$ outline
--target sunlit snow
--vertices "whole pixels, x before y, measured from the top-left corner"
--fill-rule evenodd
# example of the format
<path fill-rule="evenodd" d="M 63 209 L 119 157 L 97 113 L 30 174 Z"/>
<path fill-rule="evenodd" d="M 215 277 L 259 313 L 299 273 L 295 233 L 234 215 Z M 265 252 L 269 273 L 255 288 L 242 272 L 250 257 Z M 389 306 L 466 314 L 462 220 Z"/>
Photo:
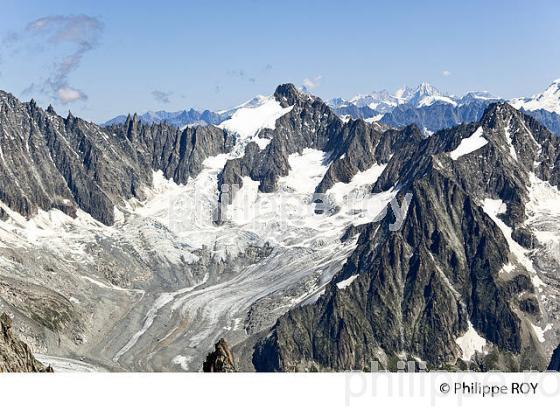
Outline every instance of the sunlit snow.
<path fill-rule="evenodd" d="M 507 205 L 502 200 L 486 198 L 483 203 L 483 208 L 486 213 L 496 224 L 500 229 L 504 235 L 508 244 L 510 250 L 520 264 L 521 263 L 529 272 L 536 273 L 532 262 L 526 254 L 528 251 L 515 241 L 512 237 L 512 229 L 503 222 L 497 215 L 504 214 L 507 210 Z"/>
<path fill-rule="evenodd" d="M 456 339 L 456 343 L 458 344 L 462 351 L 462 359 L 466 361 L 470 360 L 475 353 L 476 352 L 484 353 L 484 351 L 487 341 L 477 333 L 473 326 L 469 320 L 468 325 L 468 329 L 466 333 L 460 337 Z"/>
<path fill-rule="evenodd" d="M 273 97 L 266 97 L 257 107 L 244 107 L 237 110 L 231 118 L 221 123 L 220 127 L 239 134 L 243 138 L 247 138 L 255 136 L 263 128 L 274 129 L 276 120 L 290 111 L 294 107 L 289 107 L 283 108 L 277 100 Z"/>
<path fill-rule="evenodd" d="M 488 142 L 483 136 L 483 128 L 479 127 L 470 137 L 463 139 L 459 145 L 456 149 L 449 153 L 450 157 L 454 160 L 456 160 L 463 156 L 473 152 L 485 146 Z"/>
<path fill-rule="evenodd" d="M 339 288 L 338 289 L 342 290 L 346 288 L 351 285 L 354 281 L 359 275 L 357 274 L 355 274 L 346 279 L 339 282 L 335 285 Z"/>
<path fill-rule="evenodd" d="M 543 93 L 535 95 L 530 98 L 521 98 L 512 100 L 511 105 L 517 109 L 523 109 L 531 111 L 542 109 L 550 112 L 554 112 L 560 115 L 560 78 L 551 84 Z"/>

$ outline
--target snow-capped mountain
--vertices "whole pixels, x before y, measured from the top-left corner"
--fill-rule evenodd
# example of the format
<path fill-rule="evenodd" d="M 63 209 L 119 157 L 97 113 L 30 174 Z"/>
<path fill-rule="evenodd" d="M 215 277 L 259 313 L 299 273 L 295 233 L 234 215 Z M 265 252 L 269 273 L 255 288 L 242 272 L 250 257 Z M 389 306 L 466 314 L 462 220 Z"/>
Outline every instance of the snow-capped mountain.
<path fill-rule="evenodd" d="M 554 133 L 560 137 L 560 79 L 555 81 L 543 92 L 528 98 L 519 98 L 515 99 L 510 102 L 513 106 L 530 115 L 546 126 Z"/>
<path fill-rule="evenodd" d="M 560 140 L 529 116 L 504 103 L 489 103 L 479 120 L 437 132 L 427 139 L 415 124 L 397 128 L 355 120 L 343 121 L 327 104 L 289 84 L 279 85 L 273 94 L 236 108 L 220 126 L 174 127 L 167 124 L 143 124 L 135 115 L 107 128 L 44 109 L 0 91 L 0 307 L 14 316 L 14 326 L 44 363 L 93 370 L 198 371 L 218 340 L 224 337 L 240 357 L 241 370 L 366 370 L 373 359 L 392 371 L 398 358 L 426 361 L 432 368 L 491 370 L 545 369 L 560 341 L 559 298 Z M 399 105 L 396 109 L 459 108 L 443 102 L 427 106 Z M 404 98 L 435 96 L 433 90 L 425 88 Z"/>
<path fill-rule="evenodd" d="M 427 135 L 439 130 L 463 123 L 476 121 L 480 119 L 486 107 L 491 103 L 500 100 L 486 91 L 478 92 L 470 92 L 462 96 L 452 96 L 442 92 L 430 84 L 425 82 L 414 88 L 404 87 L 391 94 L 386 91 L 376 92 L 366 95 L 359 96 L 346 100 L 339 98 L 330 100 L 329 104 L 339 115 L 348 116 L 352 118 L 362 118 L 368 121 L 375 121 L 395 127 L 400 127 L 416 123 Z"/>
<path fill-rule="evenodd" d="M 446 95 L 428 83 L 424 82 L 425 83 L 420 84 L 414 92 L 406 98 L 404 100 L 404 104 L 409 104 L 417 108 L 428 106 L 433 104 L 440 103 L 455 105 L 457 104 L 452 97 Z"/>
<path fill-rule="evenodd" d="M 347 100 L 340 98 L 332 98 L 328 103 L 336 113 L 347 118 L 361 118 L 367 121 L 375 121 L 395 127 L 400 127 L 415 123 L 427 134 L 431 134 L 442 129 L 469 122 L 478 121 L 486 108 L 493 102 L 503 101 L 487 91 L 473 91 L 461 96 L 455 96 L 444 93 L 428 83 L 423 83 L 414 89 L 404 87 L 391 94 L 385 90 L 365 95 L 360 95 Z M 552 83 L 544 92 L 529 98 L 519 98 L 509 101 L 512 105 L 535 118 L 557 135 L 560 135 L 560 79 Z"/>
<path fill-rule="evenodd" d="M 150 111 L 137 115 L 137 119 L 143 123 L 148 125 L 155 124 L 167 124 L 179 128 L 183 128 L 190 125 L 217 125 L 231 118 L 237 110 L 257 107 L 267 102 L 267 97 L 259 95 L 235 107 L 215 112 L 208 110 L 199 111 L 192 108 L 186 110 L 173 112 L 165 111 Z M 104 126 L 123 124 L 132 115 L 120 115 L 102 124 Z"/>
<path fill-rule="evenodd" d="M 370 94 L 366 95 L 359 95 L 354 97 L 350 99 L 347 103 L 359 107 L 367 107 L 380 113 L 388 112 L 389 111 L 400 103 L 402 103 L 402 99 L 390 94 L 386 89 L 381 91 L 375 91 Z"/>
<path fill-rule="evenodd" d="M 352 105 L 359 107 L 368 107 L 380 113 L 386 113 L 398 106 L 407 104 L 417 108 L 428 106 L 437 103 L 441 103 L 455 105 L 462 103 L 461 99 L 445 94 L 427 82 L 423 82 L 417 87 L 413 89 L 406 86 L 396 91 L 392 94 L 386 90 L 376 91 L 366 95 L 359 95 L 346 100 L 339 98 L 330 99 L 329 103 L 332 107 L 337 108 Z M 467 99 L 488 98 L 497 99 L 486 92 L 474 92 L 466 95 L 462 98 L 469 96 Z"/>
<path fill-rule="evenodd" d="M 526 111 L 534 111 L 543 110 L 554 113 L 560 114 L 560 79 L 551 82 L 553 83 L 543 92 L 528 98 L 518 98 L 511 101 L 512 106 L 518 109 L 523 109 Z"/>
<path fill-rule="evenodd" d="M 354 96 L 348 100 L 338 97 L 331 99 L 327 103 L 337 114 L 345 118 L 361 118 L 370 122 L 374 121 L 397 127 L 416 124 L 427 134 L 467 122 L 478 121 L 488 104 L 502 100 L 487 91 L 473 91 L 460 96 L 448 95 L 430 84 L 425 82 L 414 88 L 405 86 L 392 93 L 386 90 L 374 91 L 368 94 Z M 177 112 L 157 111 L 138 115 L 138 119 L 145 124 L 155 124 L 164 123 L 180 128 L 192 125 L 220 124 L 230 119 L 237 110 L 256 107 L 266 103 L 268 97 L 257 96 L 235 107 L 215 112 L 207 110 L 199 111 L 192 109 Z M 542 93 L 529 98 L 519 98 L 509 101 L 513 106 L 533 116 L 556 134 L 560 136 L 560 80 L 556 80 Z M 127 116 L 122 114 L 103 124 L 107 126 L 126 122 Z"/>

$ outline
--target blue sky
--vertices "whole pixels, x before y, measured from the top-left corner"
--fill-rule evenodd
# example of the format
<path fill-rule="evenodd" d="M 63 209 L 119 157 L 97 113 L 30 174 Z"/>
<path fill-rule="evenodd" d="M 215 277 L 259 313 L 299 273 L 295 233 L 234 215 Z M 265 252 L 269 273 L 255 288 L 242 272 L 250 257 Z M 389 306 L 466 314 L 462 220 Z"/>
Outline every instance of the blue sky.
<path fill-rule="evenodd" d="M 290 82 L 313 86 L 312 92 L 324 98 L 345 97 L 385 88 L 391 91 L 405 84 L 413 86 L 425 80 L 444 91 L 458 94 L 471 90 L 487 90 L 506 98 L 535 94 L 560 76 L 560 2 L 554 1 L 344 1 L 234 1 L 79 1 L 56 0 L 42 1 L 2 0 L 0 19 L 0 88 L 28 101 L 32 96 L 43 105 L 52 103 L 61 114 L 69 109 L 89 120 L 102 121 L 121 113 L 161 109 L 177 110 L 189 107 L 221 109 L 236 105 L 258 94 L 271 94 L 278 83 Z"/>

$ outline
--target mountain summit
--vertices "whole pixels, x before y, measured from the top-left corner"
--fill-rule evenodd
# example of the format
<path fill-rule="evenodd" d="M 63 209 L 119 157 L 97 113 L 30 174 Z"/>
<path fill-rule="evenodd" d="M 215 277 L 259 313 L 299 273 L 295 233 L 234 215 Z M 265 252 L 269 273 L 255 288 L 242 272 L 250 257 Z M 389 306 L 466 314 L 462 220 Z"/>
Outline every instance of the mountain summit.
<path fill-rule="evenodd" d="M 552 82 L 546 90 L 529 98 L 521 98 L 515 99 L 511 102 L 514 107 L 528 111 L 534 111 L 543 110 L 554 113 L 560 114 L 560 79 L 559 79 Z"/>

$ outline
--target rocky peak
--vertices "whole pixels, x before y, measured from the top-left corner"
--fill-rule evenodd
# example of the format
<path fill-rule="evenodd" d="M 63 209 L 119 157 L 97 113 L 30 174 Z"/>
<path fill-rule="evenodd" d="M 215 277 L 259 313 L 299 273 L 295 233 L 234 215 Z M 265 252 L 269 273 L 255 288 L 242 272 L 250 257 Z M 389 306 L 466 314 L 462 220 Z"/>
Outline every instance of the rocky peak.
<path fill-rule="evenodd" d="M 125 123 L 126 135 L 129 141 L 133 142 L 135 141 L 138 128 L 138 118 L 137 113 L 134 113 L 132 117 L 131 117 L 129 113 Z"/>
<path fill-rule="evenodd" d="M 415 91 L 416 95 L 420 96 L 441 95 L 440 91 L 427 82 L 422 82 Z"/>
<path fill-rule="evenodd" d="M 499 122 L 509 118 L 516 117 L 521 118 L 522 114 L 517 110 L 509 104 L 505 102 L 493 102 L 486 108 L 483 114 L 480 122 L 485 126 L 494 127 L 500 124 Z"/>
<path fill-rule="evenodd" d="M 221 338 L 215 345 L 215 349 L 214 352 L 209 353 L 206 359 L 203 364 L 203 372 L 213 373 L 236 372 L 236 368 L 234 358 L 232 353 L 225 339 Z"/>
<path fill-rule="evenodd" d="M 441 96 L 442 94 L 440 91 L 427 82 L 423 82 L 418 86 L 414 92 L 410 97 L 408 102 L 411 104 L 416 105 L 420 103 L 424 98 L 436 96 Z"/>
<path fill-rule="evenodd" d="M 278 86 L 275 91 L 274 96 L 280 103 L 283 107 L 287 107 L 295 104 L 302 99 L 303 95 L 293 84 L 289 83 L 283 84 Z"/>

